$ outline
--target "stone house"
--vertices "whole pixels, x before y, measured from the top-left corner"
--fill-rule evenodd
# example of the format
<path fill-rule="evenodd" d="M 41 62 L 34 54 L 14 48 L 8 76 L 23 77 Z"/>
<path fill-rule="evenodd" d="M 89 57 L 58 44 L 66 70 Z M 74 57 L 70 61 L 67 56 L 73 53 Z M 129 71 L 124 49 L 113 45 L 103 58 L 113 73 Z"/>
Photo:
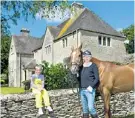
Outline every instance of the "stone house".
<path fill-rule="evenodd" d="M 44 40 L 39 40 L 37 41 L 39 42 L 35 44 L 34 49 L 30 48 L 29 50 L 29 48 L 31 44 L 26 44 L 28 49 L 27 51 L 31 53 L 26 57 L 28 57 L 27 64 L 24 64 L 25 68 L 27 68 L 28 66 L 27 72 L 29 69 L 29 73 L 33 72 L 32 71 L 33 65 L 36 63 L 40 63 L 44 60 L 48 61 L 47 62 L 55 64 L 60 62 L 63 63 L 63 60 L 70 55 L 72 46 L 77 47 L 82 43 L 83 45 L 82 50 L 83 50 L 87 49 L 91 51 L 93 56 L 99 59 L 104 60 L 110 61 L 123 62 L 125 58 L 123 58 L 126 54 L 126 50 L 124 45 L 124 41 L 125 39 L 124 35 L 118 32 L 114 29 L 108 24 L 100 18 L 94 13 L 88 9 L 83 7 L 83 5 L 75 3 L 73 3 L 73 8 L 77 11 L 75 15 L 73 15 L 69 18 L 57 26 L 48 26 L 45 33 L 42 38 Z M 9 81 L 14 80 L 15 82 L 18 77 L 20 83 L 22 81 L 20 74 L 18 74 L 22 72 L 19 71 L 16 79 L 10 79 L 11 77 L 8 79 L 11 80 Z M 18 57 L 14 55 L 14 58 L 16 58 L 16 61 L 20 59 L 19 54 Z M 15 86 L 20 86 L 20 84 L 16 82 Z M 14 43 L 13 42 L 15 41 L 12 41 L 11 48 Z M 14 75 L 10 74 L 10 76 L 16 76 L 14 73 Z M 9 55 L 9 60 L 10 62 L 11 58 Z M 14 36 L 12 36 L 12 39 L 15 39 Z M 27 77 L 24 79 L 28 79 L 28 75 Z M 37 40 L 32 40 L 33 42 Z M 11 64 L 9 63 L 9 64 L 11 68 Z M 23 40 L 22 43 L 24 43 Z M 30 60 L 31 57 L 31 62 Z"/>
<path fill-rule="evenodd" d="M 24 70 L 24 68 L 29 62 L 33 61 L 34 57 L 33 53 L 32 51 L 36 48 L 42 45 L 43 41 L 42 39 L 34 38 L 36 37 L 29 36 L 29 31 L 27 29 L 23 29 L 21 30 L 21 34 L 22 35 L 18 36 L 13 35 L 12 37 L 11 46 L 10 44 L 9 61 L 9 86 L 13 86 L 18 87 L 22 86 L 22 80 L 23 82 L 26 78 L 28 79 L 32 71 L 26 70 Z"/>
<path fill-rule="evenodd" d="M 39 49 L 42 50 L 42 59 L 47 61 L 51 63 L 55 63 L 62 62 L 64 58 L 70 55 L 72 46 L 77 47 L 82 43 L 83 45 L 83 50 L 87 49 L 91 51 L 94 57 L 104 60 L 121 62 L 125 59 L 123 59 L 123 55 L 126 55 L 126 52 L 124 44 L 125 37 L 114 29 L 108 24 L 91 11 L 89 9 L 81 7 L 80 5 L 76 5 L 78 11 L 76 15 L 68 19 L 56 27 L 52 26 L 47 27 L 47 28 L 42 48 Z"/>

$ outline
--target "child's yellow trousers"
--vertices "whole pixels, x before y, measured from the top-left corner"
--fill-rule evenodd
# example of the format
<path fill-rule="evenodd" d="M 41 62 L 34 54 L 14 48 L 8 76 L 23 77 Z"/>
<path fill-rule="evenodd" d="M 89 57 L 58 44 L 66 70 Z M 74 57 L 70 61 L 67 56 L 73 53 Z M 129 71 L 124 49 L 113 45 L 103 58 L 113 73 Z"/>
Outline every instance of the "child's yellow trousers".
<path fill-rule="evenodd" d="M 43 91 L 34 92 L 38 90 L 33 88 L 32 88 L 32 92 L 35 93 L 35 96 L 36 108 L 42 108 L 43 106 L 42 102 L 43 103 L 44 101 L 44 103 L 46 107 L 49 106 L 50 106 L 50 102 L 48 92 L 47 93 L 46 89 L 41 90 Z M 37 84 L 37 81 L 35 81 L 35 84 Z M 38 81 L 39 81 L 39 80 L 38 79 Z M 42 101 L 42 100 L 43 100 L 43 101 Z"/>
<path fill-rule="evenodd" d="M 43 104 L 42 104 L 44 101 L 45 106 L 50 106 L 50 102 L 48 93 L 44 88 L 42 91 L 35 94 L 35 96 L 36 108 L 40 108 L 43 107 Z M 33 91 L 34 91 L 34 90 L 33 89 Z M 43 102 L 42 101 L 43 99 Z"/>

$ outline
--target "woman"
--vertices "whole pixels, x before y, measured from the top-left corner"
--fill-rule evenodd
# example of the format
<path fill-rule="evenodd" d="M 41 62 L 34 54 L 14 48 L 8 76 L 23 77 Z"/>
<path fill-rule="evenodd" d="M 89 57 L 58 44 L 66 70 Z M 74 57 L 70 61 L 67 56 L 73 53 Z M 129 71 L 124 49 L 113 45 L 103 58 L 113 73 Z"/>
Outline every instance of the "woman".
<path fill-rule="evenodd" d="M 90 114 L 92 118 L 98 118 L 98 117 L 95 107 L 94 108 L 95 94 L 96 88 L 99 82 L 99 78 L 98 69 L 95 63 L 93 63 L 90 61 L 92 57 L 91 52 L 87 50 L 83 52 L 83 63 L 84 61 L 82 68 L 81 68 L 79 73 L 80 87 L 80 91 L 81 101 L 83 109 L 83 118 L 89 118 L 89 114 Z"/>

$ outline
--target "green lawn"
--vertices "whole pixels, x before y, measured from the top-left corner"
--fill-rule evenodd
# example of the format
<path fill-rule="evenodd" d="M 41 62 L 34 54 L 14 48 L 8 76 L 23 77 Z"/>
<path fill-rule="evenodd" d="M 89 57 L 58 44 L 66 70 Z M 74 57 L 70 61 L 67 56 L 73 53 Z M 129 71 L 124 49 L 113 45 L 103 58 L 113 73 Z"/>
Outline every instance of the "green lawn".
<path fill-rule="evenodd" d="M 3 94 L 13 94 L 24 93 L 25 92 L 24 88 L 12 87 L 1 87 L 1 89 L 0 93 Z"/>

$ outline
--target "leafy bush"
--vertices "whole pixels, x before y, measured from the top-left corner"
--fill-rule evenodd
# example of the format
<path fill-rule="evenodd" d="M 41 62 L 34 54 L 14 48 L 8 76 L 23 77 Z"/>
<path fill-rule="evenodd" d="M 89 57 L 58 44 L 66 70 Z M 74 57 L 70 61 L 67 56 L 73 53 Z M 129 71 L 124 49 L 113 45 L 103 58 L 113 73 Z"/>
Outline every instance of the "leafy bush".
<path fill-rule="evenodd" d="M 0 80 L 1 84 L 7 84 L 8 82 L 8 78 L 6 74 L 1 74 L 0 76 Z"/>
<path fill-rule="evenodd" d="M 76 87 L 76 82 L 77 84 L 76 78 L 73 76 L 72 75 L 69 70 L 64 67 L 63 64 L 60 63 L 55 65 L 53 64 L 49 65 L 49 63 L 44 61 L 42 63 L 44 69 L 43 70 L 43 74 L 44 74 L 46 78 L 45 79 L 45 86 L 47 90 L 58 89 L 63 89 L 67 88 Z"/>
<path fill-rule="evenodd" d="M 5 84 L 5 80 L 4 80 L 0 78 L 0 84 L 3 84 L 1 85 Z"/>

